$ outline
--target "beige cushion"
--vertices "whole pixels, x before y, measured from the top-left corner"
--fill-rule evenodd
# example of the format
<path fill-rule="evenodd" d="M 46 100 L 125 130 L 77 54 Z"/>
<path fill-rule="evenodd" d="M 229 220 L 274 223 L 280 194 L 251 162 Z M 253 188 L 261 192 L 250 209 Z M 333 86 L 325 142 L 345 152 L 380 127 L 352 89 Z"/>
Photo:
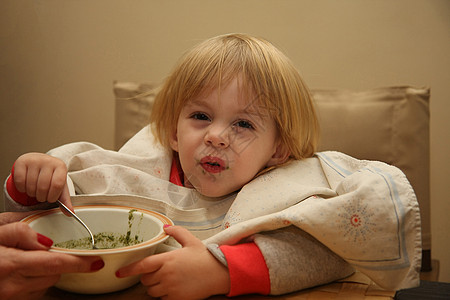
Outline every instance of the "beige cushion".
<path fill-rule="evenodd" d="M 375 89 L 361 92 L 338 90 L 312 90 L 317 107 L 321 128 L 321 142 L 319 150 L 335 150 L 343 152 L 360 159 L 379 160 L 399 167 L 406 175 L 415 190 L 421 209 L 423 236 L 423 249 L 427 250 L 431 249 L 429 177 L 429 89 L 402 86 Z M 114 89 L 116 100 L 116 139 L 115 144 L 117 149 L 149 122 L 149 117 L 154 97 L 152 84 L 127 82 L 114 82 Z"/>
<path fill-rule="evenodd" d="M 115 149 L 117 150 L 124 144 L 150 121 L 150 112 L 152 107 L 155 94 L 152 90 L 154 86 L 148 83 L 122 82 L 115 81 L 113 85 L 115 97 Z"/>

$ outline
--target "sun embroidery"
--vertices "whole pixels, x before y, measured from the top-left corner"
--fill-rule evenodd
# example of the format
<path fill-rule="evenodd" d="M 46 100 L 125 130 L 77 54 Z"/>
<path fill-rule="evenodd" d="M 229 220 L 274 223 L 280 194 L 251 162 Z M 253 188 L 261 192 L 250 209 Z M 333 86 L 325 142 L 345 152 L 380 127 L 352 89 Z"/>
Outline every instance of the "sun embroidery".
<path fill-rule="evenodd" d="M 337 226 L 342 232 L 343 236 L 346 240 L 354 243 L 358 243 L 365 242 L 370 234 L 374 233 L 376 230 L 376 224 L 372 221 L 375 214 L 369 210 L 367 204 L 364 205 L 360 199 L 358 199 L 350 203 L 349 203 L 338 209 L 338 213 Z"/>
<path fill-rule="evenodd" d="M 361 221 L 361 217 L 357 214 L 353 214 L 350 219 L 350 223 L 355 227 L 359 227 L 362 223 Z"/>

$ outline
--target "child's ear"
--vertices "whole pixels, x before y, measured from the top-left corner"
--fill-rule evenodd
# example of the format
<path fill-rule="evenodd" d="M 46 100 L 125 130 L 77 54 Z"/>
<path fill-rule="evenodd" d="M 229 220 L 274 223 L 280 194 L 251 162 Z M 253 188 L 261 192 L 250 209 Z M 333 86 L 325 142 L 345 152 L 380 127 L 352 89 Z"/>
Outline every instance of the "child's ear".
<path fill-rule="evenodd" d="M 169 142 L 172 149 L 173 150 L 177 152 L 178 152 L 178 145 L 177 132 L 175 131 L 170 137 Z"/>
<path fill-rule="evenodd" d="M 274 153 L 268 162 L 267 167 L 269 167 L 279 165 L 284 163 L 288 160 L 291 153 L 287 147 L 281 143 L 279 143 Z"/>

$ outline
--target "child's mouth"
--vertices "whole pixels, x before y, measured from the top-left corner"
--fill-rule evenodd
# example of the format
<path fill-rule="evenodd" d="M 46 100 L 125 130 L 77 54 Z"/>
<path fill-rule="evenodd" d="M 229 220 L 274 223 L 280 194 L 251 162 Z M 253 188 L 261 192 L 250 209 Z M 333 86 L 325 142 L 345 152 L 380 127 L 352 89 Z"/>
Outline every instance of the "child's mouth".
<path fill-rule="evenodd" d="M 211 173 L 218 173 L 226 169 L 225 164 L 225 162 L 221 159 L 217 157 L 214 157 L 208 156 L 206 157 L 205 157 L 200 160 L 200 164 L 205 171 Z"/>

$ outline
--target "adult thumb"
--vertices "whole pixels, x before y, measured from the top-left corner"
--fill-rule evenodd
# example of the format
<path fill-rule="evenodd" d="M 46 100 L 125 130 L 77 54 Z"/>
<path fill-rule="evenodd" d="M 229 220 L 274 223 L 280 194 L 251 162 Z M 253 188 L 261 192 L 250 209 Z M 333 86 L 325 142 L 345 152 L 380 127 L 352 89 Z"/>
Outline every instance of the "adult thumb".
<path fill-rule="evenodd" d="M 17 222 L 0 226 L 0 244 L 7 247 L 20 249 L 25 250 L 47 250 L 54 243 L 51 239 L 36 232 L 25 223 Z"/>

